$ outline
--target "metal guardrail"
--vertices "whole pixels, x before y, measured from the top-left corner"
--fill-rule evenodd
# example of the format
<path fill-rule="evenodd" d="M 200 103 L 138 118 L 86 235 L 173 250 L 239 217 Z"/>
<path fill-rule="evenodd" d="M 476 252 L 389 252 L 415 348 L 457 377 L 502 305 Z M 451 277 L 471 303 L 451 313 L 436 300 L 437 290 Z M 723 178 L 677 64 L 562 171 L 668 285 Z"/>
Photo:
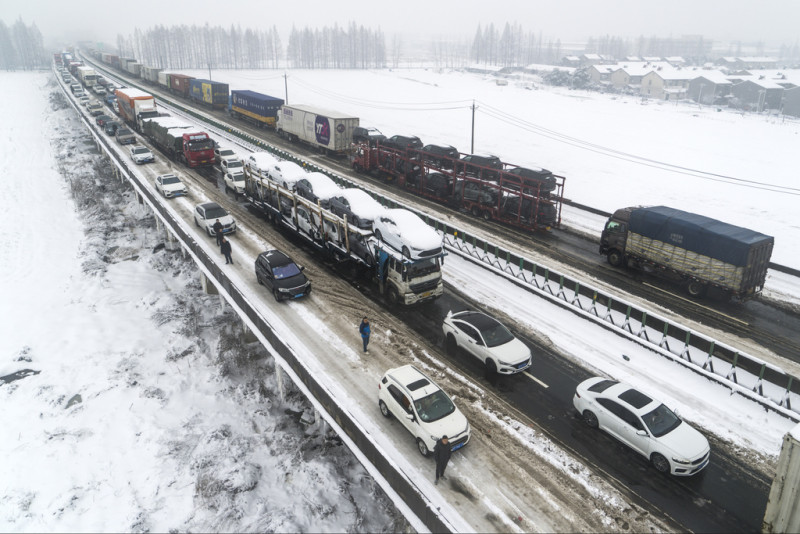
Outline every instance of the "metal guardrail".
<path fill-rule="evenodd" d="M 390 488 L 431 532 L 455 532 L 454 526 L 438 512 L 437 508 L 402 470 L 389 459 L 353 416 L 339 405 L 328 389 L 322 385 L 298 358 L 296 354 L 283 342 L 264 316 L 258 311 L 215 261 L 207 255 L 205 249 L 183 227 L 183 221 L 175 218 L 152 191 L 141 183 L 136 173 L 132 172 L 127 161 L 123 160 L 109 145 L 107 140 L 97 132 L 95 127 L 68 97 L 97 143 L 111 160 L 118 171 L 127 179 L 141 199 L 145 201 L 165 226 L 180 242 L 226 299 L 248 323 L 250 327 L 267 349 L 271 351 L 277 362 L 293 379 L 336 432 L 356 447 L 355 453 L 368 462 L 385 479 Z"/>
<path fill-rule="evenodd" d="M 653 313 L 639 309 L 631 304 L 522 257 L 501 249 L 477 238 L 461 234 L 445 234 L 446 245 L 449 250 L 474 263 L 489 269 L 531 292 L 627 338 L 698 373 L 725 385 L 733 391 L 754 401 L 795 421 L 800 422 L 799 384 L 795 377 L 775 366 Z"/>
<path fill-rule="evenodd" d="M 484 266 L 512 276 L 527 288 L 587 318 L 621 333 L 653 350 L 719 382 L 739 393 L 793 420 L 800 422 L 800 380 L 776 366 L 763 361 L 742 351 L 599 290 L 504 249 L 417 210 L 371 191 L 365 190 L 385 206 L 406 208 L 418 214 L 430 225 L 443 232 L 449 249 L 472 259 L 482 258 L 480 262 Z M 251 149 L 258 148 L 299 164 L 304 167 L 326 174 L 343 186 L 363 188 L 359 184 L 267 143 L 247 133 L 212 119 L 174 102 L 162 98 L 175 108 L 206 124 L 210 124 L 226 134 L 246 142 Z"/>

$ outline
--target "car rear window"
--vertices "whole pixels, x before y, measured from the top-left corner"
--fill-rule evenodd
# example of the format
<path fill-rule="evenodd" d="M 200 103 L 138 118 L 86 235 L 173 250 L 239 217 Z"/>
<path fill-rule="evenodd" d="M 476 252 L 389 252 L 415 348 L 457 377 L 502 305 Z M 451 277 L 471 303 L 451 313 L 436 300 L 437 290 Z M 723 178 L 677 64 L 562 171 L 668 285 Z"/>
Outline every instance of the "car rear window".
<path fill-rule="evenodd" d="M 634 389 L 630 389 L 619 395 L 620 399 L 626 402 L 632 406 L 638 409 L 643 407 L 651 403 L 652 399 L 646 395 Z"/>
<path fill-rule="evenodd" d="M 421 379 L 417 380 L 409 384 L 407 387 L 410 391 L 415 391 L 431 383 L 427 379 L 423 378 Z"/>
<path fill-rule="evenodd" d="M 617 381 L 609 380 L 603 380 L 588 388 L 589 391 L 597 393 L 601 393 L 612 386 L 617 384 Z"/>

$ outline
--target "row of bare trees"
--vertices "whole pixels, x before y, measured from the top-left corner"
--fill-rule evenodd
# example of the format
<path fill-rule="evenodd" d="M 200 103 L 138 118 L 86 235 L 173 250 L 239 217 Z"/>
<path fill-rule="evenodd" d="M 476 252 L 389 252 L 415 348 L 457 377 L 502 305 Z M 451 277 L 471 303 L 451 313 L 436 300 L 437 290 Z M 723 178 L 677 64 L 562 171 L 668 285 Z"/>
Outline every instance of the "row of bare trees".
<path fill-rule="evenodd" d="M 203 26 L 158 26 L 142 31 L 137 28 L 132 35 L 126 37 L 119 35 L 117 39 L 117 48 L 121 56 L 137 58 L 143 64 L 159 68 L 186 69 L 214 68 L 235 69 L 244 68 L 251 69 L 278 68 L 282 55 L 282 44 L 276 27 L 265 30 L 242 29 L 238 26 L 232 26 L 228 29 L 207 24 Z"/>
<path fill-rule="evenodd" d="M 42 35 L 35 24 L 27 25 L 19 18 L 10 28 L 0 19 L 0 68 L 7 71 L 11 71 L 16 69 L 29 70 L 47 67 L 51 59 L 46 53 L 44 49 Z"/>
<path fill-rule="evenodd" d="M 299 30 L 293 27 L 289 37 L 287 52 L 287 59 L 290 66 L 298 68 L 317 68 L 357 69 L 378 68 L 386 66 L 386 47 L 384 34 L 380 29 L 374 30 L 357 25 L 352 21 L 346 29 L 337 25 L 315 29 L 306 28 Z"/>
<path fill-rule="evenodd" d="M 519 23 L 510 24 L 506 23 L 502 32 L 491 23 L 483 29 L 479 25 L 470 50 L 470 57 L 472 62 L 503 66 L 522 66 L 534 63 L 542 63 L 553 64 L 560 61 L 562 53 L 560 40 L 549 40 L 545 43 L 542 34 L 523 30 Z"/>

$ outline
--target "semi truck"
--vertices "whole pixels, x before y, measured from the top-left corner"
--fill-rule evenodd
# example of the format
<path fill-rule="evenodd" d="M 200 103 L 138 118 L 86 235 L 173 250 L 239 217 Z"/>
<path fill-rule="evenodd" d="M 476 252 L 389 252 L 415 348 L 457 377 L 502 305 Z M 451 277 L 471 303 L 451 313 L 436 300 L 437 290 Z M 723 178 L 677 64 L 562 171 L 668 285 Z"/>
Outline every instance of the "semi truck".
<path fill-rule="evenodd" d="M 155 145 L 173 160 L 180 161 L 192 168 L 214 165 L 215 161 L 213 141 L 206 132 L 199 131 L 196 127 L 174 117 L 155 117 L 142 120 L 142 133 Z"/>
<path fill-rule="evenodd" d="M 349 153 L 352 149 L 353 131 L 359 124 L 359 119 L 333 111 L 325 110 L 303 105 L 284 105 L 280 108 L 276 127 L 279 134 L 293 142 L 300 141 L 312 145 L 322 152 L 333 155 L 340 155 Z"/>
<path fill-rule="evenodd" d="M 608 219 L 601 236 L 600 253 L 605 255 L 612 266 L 635 268 L 663 276 L 683 285 L 690 297 L 701 297 L 712 287 L 721 291 L 723 295 L 731 296 L 744 300 L 756 296 L 763 288 L 774 244 L 773 237 L 704 216 L 664 206 L 649 207 L 631 207 L 619 209 Z"/>
<path fill-rule="evenodd" d="M 245 167 L 245 195 L 251 207 L 277 226 L 308 243 L 318 255 L 337 264 L 339 271 L 351 276 L 365 278 L 375 283 L 379 293 L 392 305 L 412 305 L 434 300 L 443 294 L 441 267 L 444 251 L 435 256 L 417 260 L 410 259 L 373 236 L 372 231 L 349 224 L 347 220 L 290 190 L 256 173 L 251 173 L 249 167 Z"/>
<path fill-rule="evenodd" d="M 93 68 L 86 66 L 77 67 L 76 72 L 77 77 L 82 84 L 88 89 L 94 86 L 96 83 L 98 75 Z"/>
<path fill-rule="evenodd" d="M 142 131 L 141 121 L 144 119 L 158 116 L 155 98 L 150 94 L 135 88 L 122 88 L 116 90 L 116 94 L 120 116 L 134 128 L 138 132 Z"/>
<path fill-rule="evenodd" d="M 191 99 L 216 109 L 223 109 L 228 105 L 229 91 L 229 85 L 225 83 L 216 82 L 209 80 L 193 78 L 189 82 L 189 96 Z"/>
<path fill-rule="evenodd" d="M 243 119 L 253 123 L 260 127 L 266 126 L 271 128 L 275 128 L 277 120 L 277 116 L 280 109 L 284 104 L 284 100 L 279 98 L 249 90 L 231 90 L 231 103 L 230 112 L 233 117 Z"/>

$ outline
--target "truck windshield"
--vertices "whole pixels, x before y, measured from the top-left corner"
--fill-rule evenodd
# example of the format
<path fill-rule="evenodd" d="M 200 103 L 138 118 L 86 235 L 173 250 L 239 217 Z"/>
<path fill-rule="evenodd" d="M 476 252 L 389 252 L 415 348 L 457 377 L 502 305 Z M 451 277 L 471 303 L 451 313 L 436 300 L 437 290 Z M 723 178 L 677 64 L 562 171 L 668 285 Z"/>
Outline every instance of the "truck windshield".
<path fill-rule="evenodd" d="M 209 139 L 197 141 L 189 141 L 188 146 L 190 151 L 200 151 L 213 149 L 213 140 Z"/>
<path fill-rule="evenodd" d="M 409 278 L 414 278 L 426 275 L 431 273 L 440 271 L 439 258 L 431 258 L 433 259 L 420 260 L 406 265 L 407 273 Z"/>

